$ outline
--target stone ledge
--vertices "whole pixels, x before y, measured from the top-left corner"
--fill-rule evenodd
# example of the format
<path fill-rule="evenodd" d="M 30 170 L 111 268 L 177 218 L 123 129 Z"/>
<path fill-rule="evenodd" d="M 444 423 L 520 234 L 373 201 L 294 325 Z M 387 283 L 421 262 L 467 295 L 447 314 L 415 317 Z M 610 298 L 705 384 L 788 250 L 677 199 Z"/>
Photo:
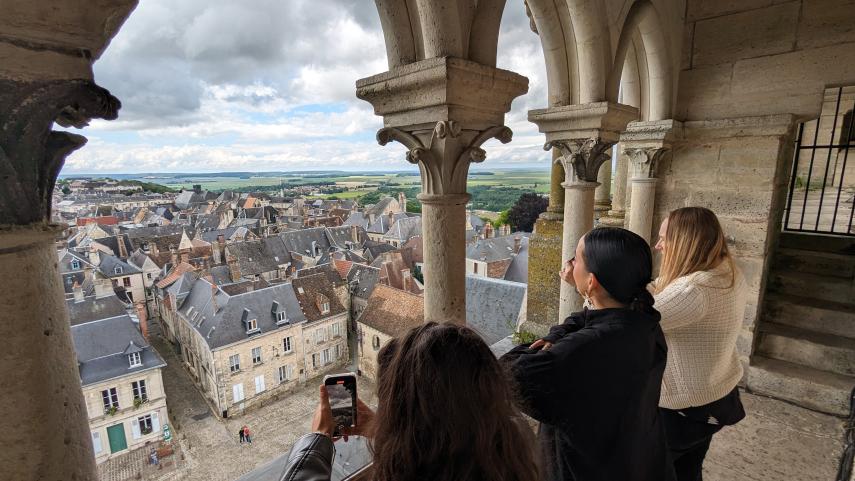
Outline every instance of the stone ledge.
<path fill-rule="evenodd" d="M 761 137 L 765 136 L 784 137 L 790 136 L 797 121 L 796 116 L 791 114 L 776 114 L 770 115 L 698 121 L 687 121 L 683 123 L 686 141 L 725 138 L 731 139 L 735 137 Z"/>

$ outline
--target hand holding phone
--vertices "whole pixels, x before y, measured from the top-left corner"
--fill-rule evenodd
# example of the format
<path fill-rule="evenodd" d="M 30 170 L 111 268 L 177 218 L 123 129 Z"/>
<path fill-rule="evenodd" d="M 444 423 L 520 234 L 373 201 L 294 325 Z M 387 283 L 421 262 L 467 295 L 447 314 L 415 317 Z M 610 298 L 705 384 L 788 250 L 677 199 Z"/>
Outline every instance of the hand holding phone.
<path fill-rule="evenodd" d="M 357 396 L 356 377 L 355 373 L 343 373 L 345 374 L 329 375 L 324 377 L 324 385 L 327 394 L 332 415 L 333 430 L 332 435 L 333 439 L 347 434 L 353 428 L 357 426 Z"/>

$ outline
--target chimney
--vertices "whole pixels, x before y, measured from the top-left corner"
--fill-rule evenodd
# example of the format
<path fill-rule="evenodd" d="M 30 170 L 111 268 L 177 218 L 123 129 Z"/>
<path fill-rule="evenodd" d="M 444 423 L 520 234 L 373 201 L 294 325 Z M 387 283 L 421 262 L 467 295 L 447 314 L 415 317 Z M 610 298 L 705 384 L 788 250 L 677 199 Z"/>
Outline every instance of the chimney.
<path fill-rule="evenodd" d="M 170 245 L 170 248 L 171 262 L 173 266 L 177 266 L 179 261 L 179 260 L 176 247 L 174 245 Z"/>
<path fill-rule="evenodd" d="M 403 290 L 408 291 L 408 292 L 412 291 L 412 278 L 410 269 L 402 269 Z"/>
<path fill-rule="evenodd" d="M 120 236 L 117 237 L 117 242 L 119 253 L 119 257 L 122 259 L 126 259 L 128 256 L 127 248 L 124 241 L 124 237 L 120 235 Z"/>
<path fill-rule="evenodd" d="M 237 282 L 241 279 L 241 274 L 239 266 L 236 257 L 230 254 L 227 258 L 227 262 L 229 269 L 232 282 Z"/>
<path fill-rule="evenodd" d="M 99 275 L 95 275 L 93 279 L 95 291 L 95 297 L 100 298 L 107 297 L 114 294 L 113 288 L 111 283 L 109 279 Z"/>
<path fill-rule="evenodd" d="M 100 260 L 97 249 L 90 245 L 88 248 L 88 258 L 90 263 L 96 266 L 100 265 Z"/>
<path fill-rule="evenodd" d="M 514 253 L 517 254 L 519 253 L 521 246 L 521 236 L 518 234 L 514 236 Z"/>
<path fill-rule="evenodd" d="M 149 250 L 152 256 L 158 257 L 159 255 L 159 250 L 156 242 L 152 241 L 153 242 L 148 243 Z"/>
<path fill-rule="evenodd" d="M 144 301 L 136 301 L 134 305 L 136 309 L 139 322 L 139 328 L 142 335 L 145 340 L 148 341 L 147 318 L 146 306 Z"/>
<path fill-rule="evenodd" d="M 492 224 L 490 222 L 486 222 L 484 228 L 484 239 L 488 239 L 494 237 L 493 234 L 494 233 Z"/>
<path fill-rule="evenodd" d="M 351 238 L 352 242 L 357 243 L 359 242 L 359 238 L 358 227 L 355 225 L 351 225 Z"/>
<path fill-rule="evenodd" d="M 84 296 L 82 288 L 79 283 L 75 280 L 72 287 L 74 298 L 75 303 L 84 301 Z"/>
<path fill-rule="evenodd" d="M 180 261 L 183 262 L 189 262 L 190 254 L 190 249 L 182 249 L 180 253 Z"/>
<path fill-rule="evenodd" d="M 400 192 L 399 195 L 399 203 L 401 208 L 401 212 L 407 213 L 407 207 L 406 202 L 407 204 L 406 196 L 404 192 Z"/>
<path fill-rule="evenodd" d="M 311 246 L 311 253 L 312 257 L 315 257 L 319 256 L 317 243 L 316 241 L 312 241 Z"/>
<path fill-rule="evenodd" d="M 201 184 L 197 184 L 193 185 L 193 191 L 197 194 L 201 194 L 202 189 L 201 188 Z"/>

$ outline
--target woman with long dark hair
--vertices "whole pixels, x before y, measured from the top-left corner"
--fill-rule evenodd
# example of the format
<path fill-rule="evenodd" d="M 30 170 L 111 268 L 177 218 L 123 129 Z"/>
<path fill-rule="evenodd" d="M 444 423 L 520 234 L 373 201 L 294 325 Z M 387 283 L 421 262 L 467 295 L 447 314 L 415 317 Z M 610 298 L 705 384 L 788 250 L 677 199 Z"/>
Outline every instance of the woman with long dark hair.
<path fill-rule="evenodd" d="M 375 415 L 364 403 L 358 406 L 357 422 L 363 426 L 356 433 L 368 436 L 373 455 L 373 481 L 536 481 L 540 479 L 536 462 L 534 435 L 513 402 L 512 391 L 498 361 L 480 336 L 469 328 L 452 324 L 439 324 L 431 322 L 413 329 L 402 338 L 393 340 L 378 353 L 378 407 Z M 298 440 L 293 449 L 281 481 L 329 481 L 332 459 L 332 432 L 334 424 L 325 391 L 321 388 L 321 402 L 316 413 L 312 433 Z"/>
<path fill-rule="evenodd" d="M 652 278 L 652 257 L 647 243 L 636 234 L 620 228 L 599 228 L 589 232 L 579 242 L 573 259 L 566 263 L 560 274 L 563 281 L 573 284 L 590 307 L 571 315 L 563 324 L 553 327 L 548 335 L 532 344 L 519 346 L 502 357 L 517 384 L 524 411 L 542 424 L 539 435 L 546 480 L 553 481 L 669 481 L 674 479 L 673 467 L 668 456 L 664 427 L 660 421 L 658 405 L 667 349 L 652 296 L 645 288 Z"/>
<path fill-rule="evenodd" d="M 662 317 L 661 324 L 670 350 L 663 381 L 660 405 L 678 481 L 701 481 L 702 466 L 714 434 L 725 426 L 735 424 L 746 416 L 736 387 L 744 373 L 737 351 L 737 339 L 742 325 L 746 304 L 745 281 L 729 252 L 724 233 L 715 214 L 708 209 L 700 207 L 686 207 L 671 212 L 661 225 L 656 249 L 663 253 L 659 277 L 651 287 Z"/>

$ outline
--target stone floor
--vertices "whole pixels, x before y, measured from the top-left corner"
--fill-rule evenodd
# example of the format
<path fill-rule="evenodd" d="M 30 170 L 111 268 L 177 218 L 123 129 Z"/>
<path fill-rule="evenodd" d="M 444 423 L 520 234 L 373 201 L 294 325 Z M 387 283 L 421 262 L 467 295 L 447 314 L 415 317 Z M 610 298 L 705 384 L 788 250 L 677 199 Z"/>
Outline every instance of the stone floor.
<path fill-rule="evenodd" d="M 317 388 L 312 381 L 288 398 L 265 406 L 240 417 L 221 421 L 211 414 L 207 404 L 195 388 L 172 350 L 161 340 L 153 338 L 152 342 L 169 364 L 163 374 L 172 424 L 184 459 L 177 455 L 178 466 L 169 472 L 145 470 L 142 478 L 136 478 L 136 471 L 124 469 L 101 470 L 102 481 L 122 481 L 126 479 L 143 479 L 161 481 L 186 480 L 232 481 L 286 453 L 295 439 L 309 430 L 317 398 Z M 830 481 L 834 479 L 842 447 L 843 420 L 797 407 L 785 402 L 745 393 L 742 398 L 749 416 L 738 425 L 724 429 L 714 440 L 705 468 L 705 481 Z M 246 423 L 253 433 L 253 445 L 239 445 L 237 430 Z M 374 389 L 360 383 L 362 398 Z M 375 404 L 370 396 L 367 402 Z"/>

